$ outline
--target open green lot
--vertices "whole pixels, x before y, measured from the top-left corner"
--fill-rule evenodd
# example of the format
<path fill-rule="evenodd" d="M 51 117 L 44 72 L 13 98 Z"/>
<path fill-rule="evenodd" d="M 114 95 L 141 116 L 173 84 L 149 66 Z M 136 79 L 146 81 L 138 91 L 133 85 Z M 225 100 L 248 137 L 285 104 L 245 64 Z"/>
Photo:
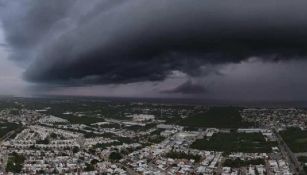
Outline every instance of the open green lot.
<path fill-rule="evenodd" d="M 15 153 L 10 154 L 8 160 L 6 167 L 6 171 L 9 172 L 16 173 L 20 173 L 22 169 L 24 161 L 25 161 L 25 157 L 14 152 Z"/>
<path fill-rule="evenodd" d="M 280 134 L 289 147 L 293 152 L 307 152 L 307 131 L 304 131 L 299 128 L 287 128 L 289 129 L 280 132 Z"/>
<path fill-rule="evenodd" d="M 303 163 L 307 163 L 307 156 L 299 156 L 298 158 L 298 162 L 299 161 Z"/>
<path fill-rule="evenodd" d="M 244 127 L 248 126 L 248 124 L 242 121 L 242 118 L 239 112 L 239 109 L 234 107 L 213 107 L 208 110 L 208 111 L 201 113 L 195 114 L 182 120 L 180 124 L 185 126 L 192 127 L 206 127 L 225 128 L 235 128 Z"/>
<path fill-rule="evenodd" d="M 6 134 L 11 131 L 19 127 L 19 125 L 14 123 L 0 123 L 0 138 L 1 138 Z"/>
<path fill-rule="evenodd" d="M 256 153 L 260 153 L 264 152 L 267 153 L 272 151 L 271 149 L 272 143 L 268 142 L 266 142 L 262 134 L 260 133 L 242 133 L 233 132 L 229 133 L 219 133 L 215 134 L 208 140 L 205 138 L 197 140 L 191 145 L 191 148 L 203 150 L 219 151 L 226 152 L 237 152 Z"/>
<path fill-rule="evenodd" d="M 265 165 L 265 161 L 264 159 L 260 159 L 246 160 L 242 160 L 238 158 L 234 160 L 230 159 L 226 159 L 223 164 L 223 166 L 235 168 L 244 167 L 252 165 Z"/>

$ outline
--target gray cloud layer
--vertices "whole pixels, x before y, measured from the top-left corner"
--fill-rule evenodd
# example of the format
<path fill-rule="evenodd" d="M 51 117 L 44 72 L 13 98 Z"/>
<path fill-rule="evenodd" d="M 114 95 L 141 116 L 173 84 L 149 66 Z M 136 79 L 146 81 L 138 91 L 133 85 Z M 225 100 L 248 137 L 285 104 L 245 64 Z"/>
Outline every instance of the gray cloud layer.
<path fill-rule="evenodd" d="M 90 84 L 110 84 L 164 80 L 172 71 L 177 70 L 185 73 L 192 77 L 199 76 L 202 72 L 201 66 L 207 64 L 219 64 L 236 63 L 253 56 L 258 56 L 268 60 L 300 58 L 306 56 L 307 50 L 307 0 L 259 0 L 255 1 L 243 0 L 218 1 L 204 0 L 157 0 L 151 1 L 133 0 L 96 0 L 88 1 L 80 0 L 48 1 L 35 0 L 31 1 L 11 1 L 3 2 L 0 13 L 8 44 L 12 49 L 11 58 L 26 67 L 25 79 L 32 82 L 42 83 L 75 85 Z M 183 84 L 183 88 L 191 84 Z"/>
<path fill-rule="evenodd" d="M 175 88 L 170 90 L 162 91 L 164 93 L 173 93 L 190 94 L 202 94 L 207 92 L 207 89 L 203 86 L 197 83 L 194 83 L 190 80 L 187 81 L 182 84 L 181 84 Z"/>

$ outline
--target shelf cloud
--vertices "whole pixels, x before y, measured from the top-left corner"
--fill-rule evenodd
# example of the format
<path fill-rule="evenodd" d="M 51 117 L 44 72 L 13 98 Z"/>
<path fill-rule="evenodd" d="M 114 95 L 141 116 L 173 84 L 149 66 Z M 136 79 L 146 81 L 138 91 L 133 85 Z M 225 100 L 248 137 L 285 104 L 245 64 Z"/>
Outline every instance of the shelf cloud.
<path fill-rule="evenodd" d="M 25 69 L 24 79 L 35 83 L 65 85 L 72 86 L 114 84 L 120 84 L 150 81 L 162 81 L 168 78 L 173 71 L 179 71 L 193 78 L 204 75 L 203 65 L 222 65 L 242 62 L 252 57 L 256 57 L 265 62 L 268 61 L 272 62 L 281 60 L 304 59 L 307 53 L 307 0 L 259 0 L 255 1 L 243 0 L 218 1 L 204 0 L 157 0 L 153 1 L 129 0 L 99 0 L 85 1 L 81 0 L 47 1 L 33 0 L 35 1 L 0 1 L 0 16 L 3 26 L 7 43 L 11 49 L 9 57 Z M 192 84 L 188 82 L 175 90 L 195 90 L 195 88 L 189 89 Z M 196 87 L 197 92 L 204 89 Z"/>

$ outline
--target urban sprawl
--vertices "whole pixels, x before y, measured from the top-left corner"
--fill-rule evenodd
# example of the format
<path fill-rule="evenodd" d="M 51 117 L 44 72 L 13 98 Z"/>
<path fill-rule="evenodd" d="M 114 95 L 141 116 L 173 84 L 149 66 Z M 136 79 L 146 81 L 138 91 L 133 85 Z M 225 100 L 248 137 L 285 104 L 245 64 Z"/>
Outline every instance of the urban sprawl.
<path fill-rule="evenodd" d="M 3 99 L 0 105 L 0 174 L 78 174 L 161 175 L 213 175 L 217 174 L 226 175 L 283 175 L 306 174 L 307 168 L 307 110 L 300 108 L 267 108 L 235 107 L 210 107 L 199 105 L 184 105 L 124 102 L 92 101 L 54 99 L 50 100 L 30 100 L 14 99 Z"/>

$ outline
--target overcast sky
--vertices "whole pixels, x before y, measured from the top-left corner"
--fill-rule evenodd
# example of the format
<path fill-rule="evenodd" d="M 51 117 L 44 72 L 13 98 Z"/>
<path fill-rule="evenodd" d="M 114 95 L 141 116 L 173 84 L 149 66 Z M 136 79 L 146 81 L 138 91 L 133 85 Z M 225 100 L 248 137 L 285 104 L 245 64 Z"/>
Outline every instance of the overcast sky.
<path fill-rule="evenodd" d="M 4 34 L 1 25 L 0 26 L 0 94 L 7 95 L 13 95 L 11 94 L 18 95 L 23 95 L 24 93 L 24 88 L 26 87 L 25 83 L 21 78 L 22 73 L 22 69 L 18 68 L 19 67 L 15 65 L 15 63 L 9 60 L 9 49 L 5 41 L 4 36 Z"/>
<path fill-rule="evenodd" d="M 221 2 L 208 0 L 156 0 L 152 1 L 134 0 L 70 0 L 52 1 L 30 0 L 0 0 L 0 94 L 28 96 L 35 95 L 78 95 L 95 96 L 162 97 L 195 98 L 225 100 L 307 100 L 307 63 L 306 59 L 307 49 L 307 0 L 230 0 Z"/>

